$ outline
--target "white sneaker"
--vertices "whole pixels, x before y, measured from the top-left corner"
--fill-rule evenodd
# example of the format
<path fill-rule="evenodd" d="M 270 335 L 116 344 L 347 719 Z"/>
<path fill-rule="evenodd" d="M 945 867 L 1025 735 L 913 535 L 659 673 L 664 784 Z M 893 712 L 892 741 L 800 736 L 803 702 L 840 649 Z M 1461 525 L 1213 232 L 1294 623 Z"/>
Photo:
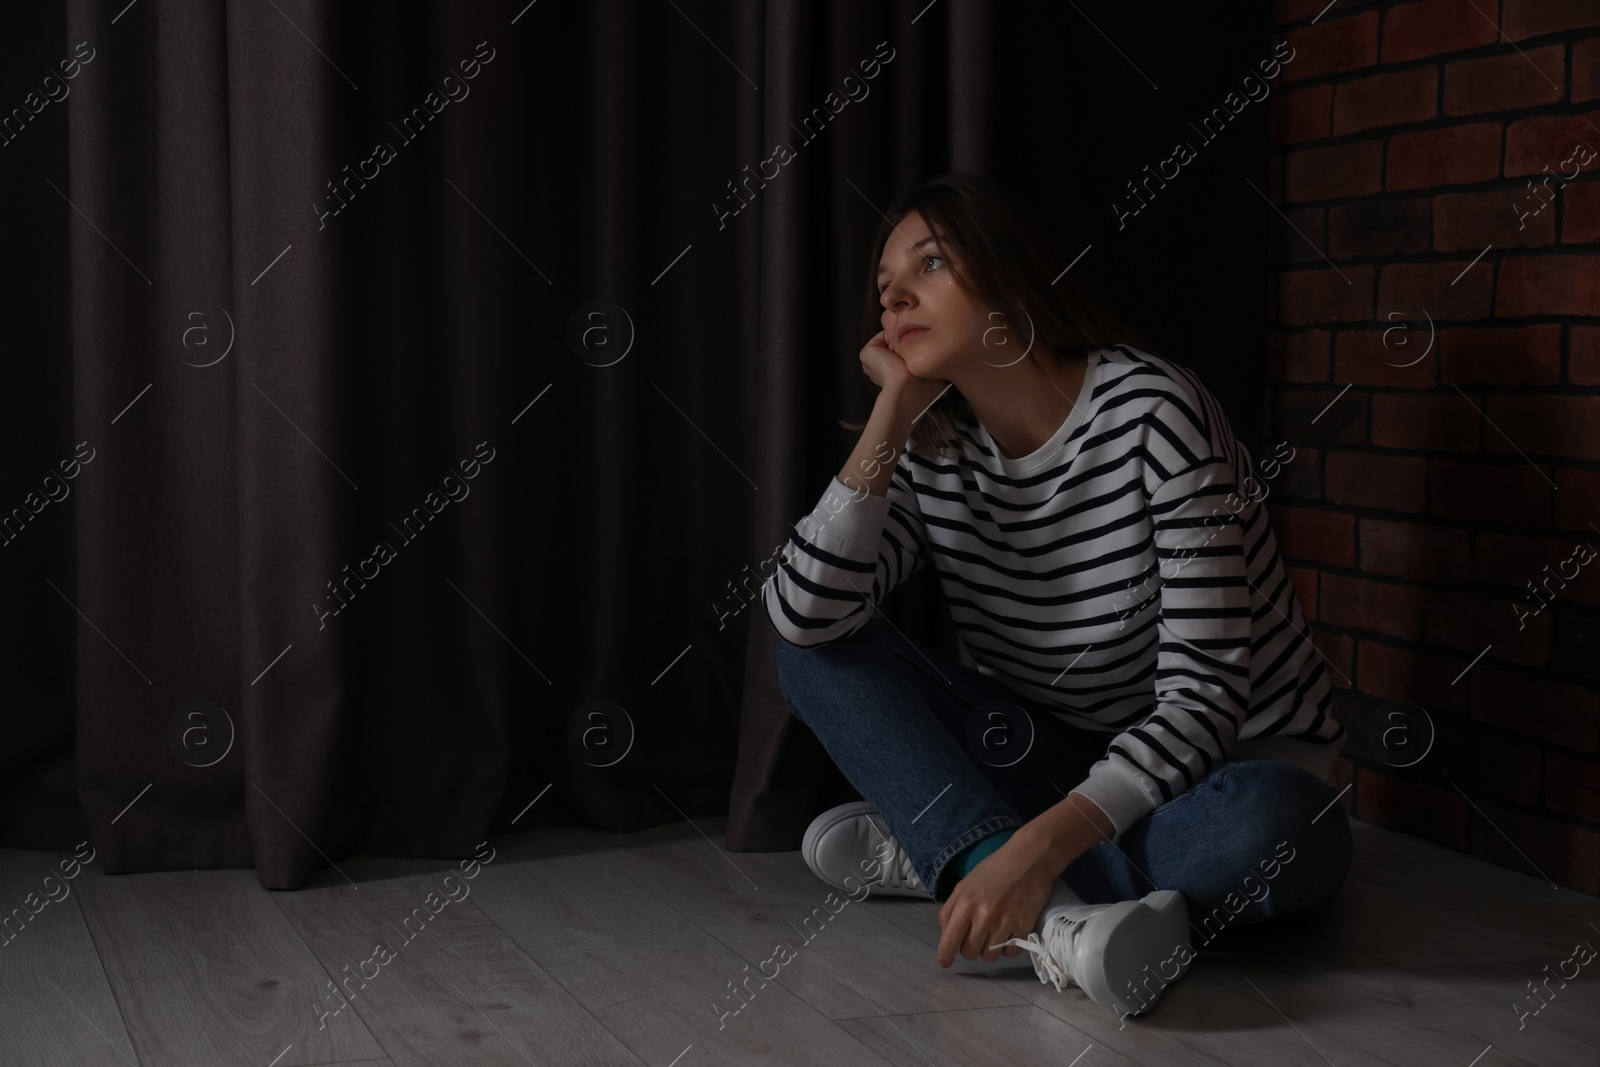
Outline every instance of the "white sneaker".
<path fill-rule="evenodd" d="M 869 802 L 859 801 L 835 807 L 818 816 L 807 829 L 802 844 L 802 856 L 807 865 L 819 878 L 855 899 L 860 899 L 864 886 L 870 893 L 928 898 L 929 894 L 924 888 L 910 858 L 896 840 L 887 834 L 881 812 Z"/>
<path fill-rule="evenodd" d="M 1058 991 L 1069 981 L 1082 989 L 1094 1002 L 1122 1016 L 1141 1014 L 1149 1010 L 1165 987 L 1186 974 L 1192 961 L 1186 901 L 1180 892 L 1167 890 L 1151 892 L 1140 900 L 1056 908 L 1047 913 L 1039 932 L 1001 942 L 1028 951 L 1041 982 L 1053 984 Z"/>

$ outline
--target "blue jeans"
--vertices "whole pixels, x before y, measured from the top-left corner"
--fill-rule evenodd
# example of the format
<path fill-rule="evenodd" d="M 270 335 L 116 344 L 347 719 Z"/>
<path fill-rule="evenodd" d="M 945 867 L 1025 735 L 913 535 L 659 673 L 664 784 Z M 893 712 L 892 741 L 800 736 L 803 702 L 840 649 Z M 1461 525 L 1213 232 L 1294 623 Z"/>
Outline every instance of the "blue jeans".
<path fill-rule="evenodd" d="M 1075 730 L 1016 693 L 874 617 L 848 638 L 810 649 L 779 639 L 776 654 L 780 688 L 792 713 L 809 727 L 856 790 L 883 813 L 884 829 L 903 846 L 935 900 L 946 900 L 956 880 L 949 861 L 964 848 L 997 831 L 1018 827 L 1062 800 L 1104 753 L 1113 735 Z M 1138 898 L 1157 889 L 1179 890 L 1188 901 L 1191 925 L 1209 939 L 1226 927 L 1296 919 L 1322 908 L 1335 894 L 1349 870 L 1352 837 L 1335 790 L 1301 768 L 1273 758 L 1219 761 L 1192 789 L 1164 803 L 1111 842 L 1102 841 L 1068 866 L 1061 877 L 1089 904 Z"/>

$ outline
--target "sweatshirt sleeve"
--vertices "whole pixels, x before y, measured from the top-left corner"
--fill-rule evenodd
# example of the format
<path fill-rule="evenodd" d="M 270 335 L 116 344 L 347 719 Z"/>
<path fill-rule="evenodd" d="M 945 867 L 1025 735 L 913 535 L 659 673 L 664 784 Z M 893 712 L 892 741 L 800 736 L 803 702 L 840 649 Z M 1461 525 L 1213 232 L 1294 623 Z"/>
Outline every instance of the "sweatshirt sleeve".
<path fill-rule="evenodd" d="M 815 508 L 796 523 L 777 568 L 762 586 L 762 599 L 775 632 L 792 644 L 816 647 L 848 636 L 861 627 L 888 593 L 924 565 L 928 556 L 926 537 L 912 481 L 908 453 L 902 452 L 884 496 L 853 492 L 835 476 Z"/>
<path fill-rule="evenodd" d="M 1237 493 L 1251 466 L 1248 454 L 1234 439 L 1219 406 L 1206 394 L 1191 397 L 1192 403 L 1164 401 L 1152 412 L 1145 476 L 1157 482 L 1148 502 L 1161 581 L 1154 707 L 1148 716 L 1120 733 L 1076 790 L 1096 803 L 1112 821 L 1119 836 L 1153 809 L 1188 791 L 1227 755 L 1245 721 L 1249 705 L 1252 607 L 1243 546 L 1245 529 L 1264 519 L 1258 501 L 1247 502 Z"/>

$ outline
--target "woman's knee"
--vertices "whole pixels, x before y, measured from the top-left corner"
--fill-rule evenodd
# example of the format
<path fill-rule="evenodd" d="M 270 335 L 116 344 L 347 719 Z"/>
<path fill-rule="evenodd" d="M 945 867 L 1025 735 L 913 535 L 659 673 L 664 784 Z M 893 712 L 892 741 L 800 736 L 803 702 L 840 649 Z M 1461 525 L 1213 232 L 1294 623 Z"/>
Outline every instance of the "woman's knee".
<path fill-rule="evenodd" d="M 794 681 L 806 676 L 831 669 L 836 665 L 844 646 L 854 637 L 846 637 L 815 645 L 802 645 L 794 643 L 779 635 L 776 640 L 775 659 L 781 681 Z"/>
<path fill-rule="evenodd" d="M 776 640 L 775 659 L 780 691 L 793 712 L 795 708 L 797 694 L 803 692 L 806 679 L 824 665 L 823 652 L 826 646 L 815 647 L 798 645 L 779 635 Z"/>
<path fill-rule="evenodd" d="M 1337 792 L 1308 772 L 1287 762 L 1271 759 L 1240 761 L 1228 776 L 1228 789 L 1237 794 L 1241 843 L 1250 854 L 1262 853 L 1250 863 L 1261 871 L 1268 893 L 1262 901 L 1262 919 L 1303 915 L 1320 909 L 1332 899 L 1348 874 L 1352 848 L 1348 819 L 1335 801 Z"/>
<path fill-rule="evenodd" d="M 813 646 L 795 644 L 778 635 L 774 652 L 780 690 L 792 712 L 803 717 L 803 708 L 812 694 L 838 691 L 840 679 L 851 671 L 870 664 L 883 657 L 878 629 L 870 621 L 850 635 Z"/>

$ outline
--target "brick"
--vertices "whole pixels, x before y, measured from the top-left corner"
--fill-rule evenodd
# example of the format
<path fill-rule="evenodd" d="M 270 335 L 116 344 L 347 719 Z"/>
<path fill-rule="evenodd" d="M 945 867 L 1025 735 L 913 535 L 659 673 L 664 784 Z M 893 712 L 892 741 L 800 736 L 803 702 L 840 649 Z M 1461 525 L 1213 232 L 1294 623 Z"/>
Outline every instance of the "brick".
<path fill-rule="evenodd" d="M 1547 255 L 1508 256 L 1501 262 L 1495 314 L 1500 317 L 1539 315 L 1572 315 L 1593 317 L 1600 314 L 1600 255 Z"/>
<path fill-rule="evenodd" d="M 1372 314 L 1373 280 L 1376 272 L 1372 266 L 1354 266 L 1338 269 L 1330 268 L 1282 271 L 1279 277 L 1279 321 L 1285 325 L 1307 325 L 1325 322 L 1367 320 Z"/>
<path fill-rule="evenodd" d="M 1378 192 L 1383 188 L 1383 165 L 1384 145 L 1380 139 L 1343 145 L 1292 150 L 1286 155 L 1284 201 L 1299 202 L 1367 195 Z M 1494 150 L 1498 156 L 1498 138 Z"/>
<path fill-rule="evenodd" d="M 1274 330 L 1269 333 L 1268 382 L 1326 382 L 1330 380 L 1330 333 L 1322 328 L 1296 331 Z"/>
<path fill-rule="evenodd" d="M 1328 210 L 1328 245 L 1330 257 L 1337 260 L 1360 256 L 1388 257 L 1393 255 L 1426 252 L 1431 246 L 1432 213 L 1429 200 L 1422 198 L 1404 200 L 1364 201 L 1335 205 Z"/>
<path fill-rule="evenodd" d="M 1600 98 L 1600 36 L 1574 43 L 1572 55 L 1572 82 L 1570 98 L 1574 104 Z"/>
<path fill-rule="evenodd" d="M 1336 692 L 1350 691 L 1353 686 L 1354 665 L 1356 641 L 1352 636 L 1329 631 L 1315 623 L 1310 623 L 1310 641 L 1327 666 L 1331 685 Z"/>
<path fill-rule="evenodd" d="M 1520 524 L 1544 524 L 1549 522 L 1553 489 L 1543 472 L 1525 463 L 1464 462 L 1436 459 L 1430 463 L 1428 511 L 1434 516 Z"/>
<path fill-rule="evenodd" d="M 1600 604 L 1600 552 L 1586 564 L 1578 553 L 1585 539 L 1582 533 L 1567 537 L 1483 531 L 1478 536 L 1475 557 L 1479 580 L 1496 582 L 1514 589 L 1517 600 L 1524 608 L 1538 608 L 1541 602 L 1555 600 L 1594 607 Z M 1591 534 L 1586 541 L 1591 545 L 1600 541 L 1600 537 Z"/>
<path fill-rule="evenodd" d="M 1439 332 L 1439 351 L 1442 380 L 1447 383 L 1511 386 L 1520 385 L 1556 385 L 1560 384 L 1561 326 L 1557 322 L 1523 327 L 1472 329 L 1445 328 Z"/>
<path fill-rule="evenodd" d="M 1486 530 L 1478 534 L 1475 562 L 1478 580 L 1508 585 L 1525 605 L 1538 606 L 1533 593 L 1546 602 L 1554 598 L 1595 606 L 1597 594 L 1586 589 L 1590 575 L 1600 570 L 1600 566 L 1582 565 L 1571 559 L 1582 538 L 1557 534 L 1525 534 Z"/>
<path fill-rule="evenodd" d="M 1555 494 L 1555 511 L 1553 526 L 1558 529 L 1576 531 L 1586 537 L 1600 534 L 1600 519 L 1594 515 L 1594 500 L 1600 500 L 1600 471 L 1558 466 L 1552 473 L 1552 478 L 1562 490 Z M 1600 546 L 1600 536 L 1593 536 L 1590 542 Z"/>
<path fill-rule="evenodd" d="M 1346 81 L 1336 88 L 1333 117 L 1333 134 L 1342 135 L 1376 128 L 1412 123 L 1436 117 L 1438 103 L 1438 67 L 1420 68 L 1369 75 Z"/>
<path fill-rule="evenodd" d="M 1554 619 L 1554 639 L 1550 670 L 1555 673 L 1587 681 L 1591 685 L 1600 684 L 1600 611 L 1562 611 Z"/>
<path fill-rule="evenodd" d="M 1281 93 L 1274 97 L 1270 106 L 1270 144 L 1275 147 L 1329 137 L 1331 130 L 1331 119 L 1334 87 L 1329 84 Z"/>
<path fill-rule="evenodd" d="M 1280 214 L 1274 211 L 1271 222 L 1270 261 L 1274 264 L 1288 264 L 1324 261 L 1321 249 L 1326 246 L 1325 220 L 1326 212 L 1323 207 L 1291 209 Z"/>
<path fill-rule="evenodd" d="M 1362 767 L 1357 770 L 1357 791 L 1356 816 L 1359 820 L 1429 840 L 1459 850 L 1466 849 L 1469 808 L 1465 798 L 1454 790 L 1448 790 L 1402 778 L 1392 773 Z"/>
<path fill-rule="evenodd" d="M 1281 554 L 1284 558 L 1332 566 L 1355 567 L 1354 517 L 1325 509 L 1274 504 L 1269 502 L 1267 506 L 1271 526 Z"/>
<path fill-rule="evenodd" d="M 1558 44 L 1526 52 L 1459 61 L 1447 64 L 1444 69 L 1444 114 L 1454 116 L 1492 112 L 1501 113 L 1561 101 L 1565 94 L 1565 45 Z"/>
<path fill-rule="evenodd" d="M 1428 598 L 1424 617 L 1422 641 L 1431 647 L 1460 651 L 1472 658 L 1483 650 L 1486 642 L 1493 641 L 1492 654 L 1495 660 L 1531 667 L 1546 667 L 1550 661 L 1553 626 L 1552 616 L 1546 613 L 1518 618 L 1507 598 L 1443 589 L 1432 589 Z"/>
<path fill-rule="evenodd" d="M 1369 12 L 1351 17 L 1325 17 L 1314 25 L 1290 31 L 1283 36 L 1293 49 L 1290 60 L 1282 68 L 1281 79 L 1286 82 L 1373 65 L 1378 57 L 1378 17 L 1376 12 Z"/>
<path fill-rule="evenodd" d="M 1518 811 L 1486 798 L 1478 802 L 1478 810 L 1470 812 L 1473 855 L 1486 861 L 1589 894 L 1600 892 L 1600 834 L 1539 813 Z"/>
<path fill-rule="evenodd" d="M 1427 599 L 1432 591 L 1422 586 L 1382 581 L 1366 576 L 1355 577 L 1323 572 L 1320 577 L 1319 608 L 1321 621 L 1333 626 L 1373 632 L 1415 642 L 1421 639 Z"/>
<path fill-rule="evenodd" d="M 1445 582 L 1463 580 L 1470 575 L 1467 531 L 1404 520 L 1360 518 L 1357 525 L 1360 565 L 1363 570 L 1412 580 Z"/>
<path fill-rule="evenodd" d="M 1508 205 L 1517 223 L 1517 232 L 1519 236 L 1526 231 L 1535 230 L 1554 223 L 1554 205 L 1563 191 L 1561 183 L 1549 175 L 1543 175 L 1538 180 L 1527 178 L 1523 187 L 1512 191 L 1513 197 Z M 1542 243 L 1549 244 L 1554 242 L 1547 241 Z"/>
<path fill-rule="evenodd" d="M 1600 181 L 1579 181 L 1567 185 L 1559 194 L 1563 201 L 1562 241 L 1568 243 L 1600 244 Z M 1554 213 L 1547 207 L 1540 208 L 1545 203 L 1543 190 L 1519 189 L 1517 202 L 1521 212 L 1539 211 L 1545 215 Z"/>
<path fill-rule="evenodd" d="M 1427 462 L 1419 458 L 1369 453 L 1329 452 L 1325 470 L 1325 492 L 1328 502 L 1337 505 L 1416 513 L 1425 510 L 1427 498 Z"/>
<path fill-rule="evenodd" d="M 1421 305 L 1433 321 L 1478 319 L 1488 317 L 1492 308 L 1493 265 L 1482 260 L 1474 264 L 1470 259 L 1457 262 L 1420 264 L 1416 263 L 1397 264 L 1384 267 L 1379 277 L 1378 302 L 1380 307 L 1408 304 Z"/>
<path fill-rule="evenodd" d="M 1591 175 L 1600 164 L 1593 151 L 1600 139 L 1596 135 L 1596 126 L 1600 124 L 1600 110 L 1570 115 L 1532 117 L 1513 122 L 1506 128 L 1504 170 L 1505 177 L 1547 174 L 1569 181 L 1587 167 Z"/>
<path fill-rule="evenodd" d="M 1336 335 L 1334 381 L 1394 388 L 1426 388 L 1438 384 L 1438 360 L 1424 356 L 1430 345 L 1425 329 L 1414 330 L 1396 314 L 1390 325 L 1379 328 L 1341 331 Z"/>
<path fill-rule="evenodd" d="M 1477 123 L 1401 134 L 1389 139 L 1386 188 L 1395 191 L 1444 185 L 1481 182 L 1500 176 L 1501 130 L 1499 123 Z"/>
<path fill-rule="evenodd" d="M 1575 385 L 1600 385 L 1600 326 L 1569 326 L 1567 383 Z"/>
<path fill-rule="evenodd" d="M 1600 762 L 1593 759 L 1585 760 L 1563 755 L 1551 754 L 1547 759 L 1546 806 L 1552 811 L 1575 816 L 1590 822 L 1600 822 Z"/>
<path fill-rule="evenodd" d="M 1387 64 L 1448 52 L 1459 51 L 1491 43 L 1499 36 L 1491 14 L 1488 20 L 1483 15 L 1482 0 L 1423 0 L 1424 2 L 1399 5 L 1389 11 L 1384 23 L 1382 60 Z M 1475 2 L 1481 6 L 1476 10 L 1471 6 Z"/>
<path fill-rule="evenodd" d="M 1340 389 L 1297 389 L 1273 389 L 1271 396 L 1273 406 L 1271 423 L 1277 436 L 1296 441 L 1316 441 L 1352 444 L 1366 444 L 1368 437 L 1366 394 L 1354 391 L 1344 392 Z"/>
<path fill-rule="evenodd" d="M 1372 398 L 1372 444 L 1388 448 L 1465 452 L 1477 452 L 1482 435 L 1482 420 L 1477 410 L 1452 391 L 1449 395 L 1374 394 Z M 1479 397 L 1473 403 L 1482 403 Z"/>
<path fill-rule="evenodd" d="M 1322 496 L 1321 481 L 1321 450 L 1301 445 L 1296 447 L 1293 461 L 1283 468 L 1273 484 L 1272 494 L 1278 501 L 1309 502 L 1320 501 Z"/>
<path fill-rule="evenodd" d="M 1434 379 L 1428 375 L 1425 366 L 1431 355 L 1437 361 L 1436 351 L 1438 328 L 1425 308 L 1417 303 L 1405 300 L 1392 300 L 1378 306 L 1374 325 L 1352 340 L 1370 342 L 1374 356 L 1397 372 L 1405 371 L 1418 374 L 1431 384 Z"/>
<path fill-rule="evenodd" d="M 1509 40 L 1516 41 L 1542 34 L 1600 25 L 1600 7 L 1591 0 L 1504 0 L 1501 29 Z"/>
<path fill-rule="evenodd" d="M 1272 17 L 1274 26 L 1288 23 L 1307 20 L 1316 17 L 1327 5 L 1326 0 L 1272 0 Z"/>
<path fill-rule="evenodd" d="M 1467 781 L 1474 791 L 1516 804 L 1533 805 L 1540 801 L 1543 758 L 1537 748 L 1478 732 L 1470 738 Z"/>
<path fill-rule="evenodd" d="M 1600 696 L 1579 686 L 1546 678 L 1540 672 L 1512 671 L 1501 668 L 1486 659 L 1479 661 L 1457 687 L 1470 683 L 1469 703 L 1473 720 L 1521 735 L 1548 742 L 1574 752 L 1600 752 Z"/>
<path fill-rule="evenodd" d="M 1463 686 L 1450 684 L 1459 675 L 1470 658 L 1399 647 L 1364 639 L 1359 643 L 1357 686 L 1360 692 L 1378 698 L 1416 703 L 1424 708 L 1436 724 L 1444 714 L 1461 714 L 1465 710 L 1467 694 Z"/>
<path fill-rule="evenodd" d="M 1295 596 L 1301 606 L 1302 612 L 1308 621 L 1316 621 L 1318 614 L 1318 581 L 1321 572 L 1314 568 L 1293 566 L 1284 564 L 1285 573 L 1294 589 Z"/>
<path fill-rule="evenodd" d="M 1600 462 L 1600 396 L 1539 396 L 1512 394 L 1490 397 L 1487 414 L 1497 431 L 1485 436 L 1485 450 L 1496 454 L 1556 457 Z"/>
<path fill-rule="evenodd" d="M 1442 194 L 1433 198 L 1433 229 L 1435 248 L 1439 251 L 1479 251 L 1492 244 L 1497 248 L 1520 246 L 1553 244 L 1555 240 L 1555 210 L 1534 211 L 1526 204 L 1527 196 L 1516 191 L 1495 190 L 1487 192 Z"/>

